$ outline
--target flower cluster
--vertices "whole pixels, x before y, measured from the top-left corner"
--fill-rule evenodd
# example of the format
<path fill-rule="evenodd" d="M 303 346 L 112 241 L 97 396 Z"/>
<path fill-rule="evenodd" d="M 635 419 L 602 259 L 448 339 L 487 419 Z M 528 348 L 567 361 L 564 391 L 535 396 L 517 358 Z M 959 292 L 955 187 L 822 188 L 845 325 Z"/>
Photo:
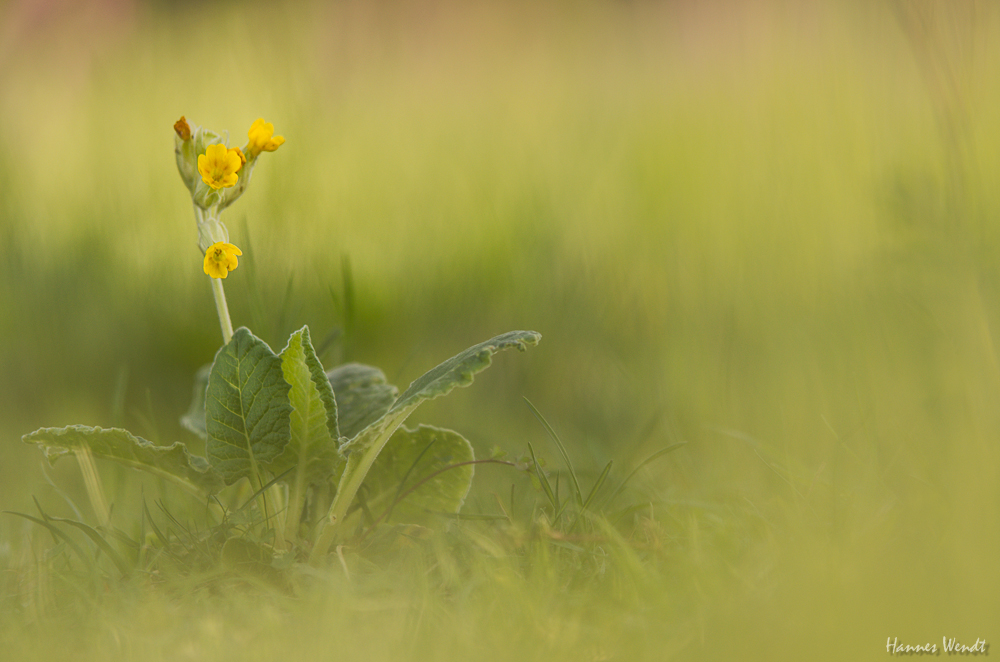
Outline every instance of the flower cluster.
<path fill-rule="evenodd" d="M 243 147 L 228 147 L 228 138 L 187 121 L 183 116 L 174 124 L 176 161 L 182 179 L 192 196 L 199 233 L 199 247 L 205 253 L 204 272 L 213 278 L 224 279 L 237 265 L 237 257 L 243 253 L 229 242 L 228 231 L 219 219 L 219 213 L 242 196 L 248 185 L 259 154 L 277 150 L 285 141 L 283 136 L 274 136 L 274 125 L 259 117 L 248 130 L 248 143 Z"/>

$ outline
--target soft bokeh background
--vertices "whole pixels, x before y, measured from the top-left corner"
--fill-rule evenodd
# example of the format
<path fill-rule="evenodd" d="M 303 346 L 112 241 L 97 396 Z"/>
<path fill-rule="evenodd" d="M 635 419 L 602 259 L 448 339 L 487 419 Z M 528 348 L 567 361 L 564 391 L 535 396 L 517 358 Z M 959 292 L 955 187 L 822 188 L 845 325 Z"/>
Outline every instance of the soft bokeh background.
<path fill-rule="evenodd" d="M 427 1 L 301 3 L 9 0 L 0 10 L 0 508 L 28 511 L 32 495 L 59 507 L 35 449 L 22 446 L 19 436 L 40 426 L 120 424 L 156 441 L 195 440 L 179 426 L 194 372 L 211 358 L 221 340 L 186 191 L 174 170 L 172 124 L 180 115 L 244 141 L 250 122 L 263 115 L 288 142 L 258 166 L 250 192 L 223 216 L 245 257 L 226 283 L 234 324 L 249 326 L 278 350 L 290 331 L 308 323 L 317 339 L 342 329 L 323 358 L 376 364 L 401 387 L 456 351 L 511 328 L 538 329 L 544 341 L 525 355 L 502 355 L 473 387 L 422 407 L 414 419 L 464 431 L 482 455 L 497 445 L 517 455 L 529 440 L 559 462 L 521 397 L 529 397 L 559 432 L 586 476 L 614 458 L 619 479 L 646 455 L 675 440 L 690 443 L 640 473 L 633 496 L 684 525 L 671 550 L 680 579 L 662 583 L 665 620 L 637 630 L 635 648 L 591 650 L 593 660 L 645 653 L 699 659 L 866 659 L 884 655 L 887 636 L 909 644 L 999 637 L 1000 373 L 996 352 L 1000 315 L 1000 116 L 1000 15 L 992 2 L 914 0 L 862 2 L 497 2 Z M 31 528 L 5 515 L 0 520 L 0 557 L 11 557 Z M 482 470 L 469 504 L 489 510 L 491 478 Z M 69 462 L 46 471 L 58 485 L 81 489 Z"/>

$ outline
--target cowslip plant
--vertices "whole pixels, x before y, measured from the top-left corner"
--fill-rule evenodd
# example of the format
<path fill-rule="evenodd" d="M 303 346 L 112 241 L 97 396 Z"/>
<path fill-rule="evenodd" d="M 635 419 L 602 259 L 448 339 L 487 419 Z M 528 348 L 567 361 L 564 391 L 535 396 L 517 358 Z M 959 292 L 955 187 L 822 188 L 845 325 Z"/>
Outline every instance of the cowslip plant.
<path fill-rule="evenodd" d="M 402 424 L 421 403 L 472 383 L 474 375 L 490 365 L 493 354 L 509 348 L 523 350 L 541 337 L 534 331 L 510 331 L 463 351 L 419 377 L 401 394 L 376 367 L 351 363 L 327 370 L 320 363 L 307 326 L 293 333 L 279 354 L 244 326 L 233 332 L 222 282 L 237 267 L 242 251 L 232 243 L 219 214 L 244 193 L 261 154 L 276 150 L 285 142 L 263 118 L 252 123 L 245 147 L 230 147 L 224 137 L 181 118 L 174 126 L 177 167 L 192 199 L 204 272 L 210 279 L 224 340 L 213 361 L 196 374 L 193 401 L 181 424 L 205 441 L 206 457 L 192 454 L 182 441 L 162 447 L 122 429 L 76 425 L 59 428 L 42 428 L 22 437 L 25 442 L 39 445 L 50 463 L 69 453 L 78 457 L 92 503 L 103 501 L 92 457 L 106 459 L 165 478 L 205 502 L 221 504 L 218 494 L 250 485 L 255 513 L 253 539 L 227 527 L 222 556 L 264 558 L 281 552 L 320 566 L 335 542 L 346 540 L 359 529 L 364 513 L 379 512 L 381 520 L 429 526 L 443 514 L 459 513 L 470 487 L 476 462 L 471 444 L 456 431 L 424 425 L 409 429 Z M 96 508 L 102 530 L 111 530 L 107 507 Z M 51 528 L 54 519 L 42 513 L 42 519 L 28 517 Z M 111 546 L 104 551 L 114 560 Z M 84 529 L 93 538 L 95 529 Z"/>

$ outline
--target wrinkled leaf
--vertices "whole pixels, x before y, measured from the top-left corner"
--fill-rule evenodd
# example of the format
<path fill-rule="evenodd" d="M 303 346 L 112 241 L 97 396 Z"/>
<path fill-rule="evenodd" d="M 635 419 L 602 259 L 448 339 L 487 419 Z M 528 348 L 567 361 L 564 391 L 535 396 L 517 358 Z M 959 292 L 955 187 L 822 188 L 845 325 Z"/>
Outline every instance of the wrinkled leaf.
<path fill-rule="evenodd" d="M 395 523 L 425 524 L 434 519 L 436 513 L 458 513 L 472 484 L 474 469 L 474 456 L 471 444 L 457 432 L 420 424 L 415 430 L 401 427 L 393 434 L 369 470 L 362 487 L 369 510 L 376 518 L 383 517 L 382 522 Z"/>
<path fill-rule="evenodd" d="M 39 445 L 51 464 L 74 449 L 88 448 L 94 456 L 112 460 L 133 468 L 147 471 L 172 481 L 198 495 L 211 494 L 224 487 L 222 479 L 210 466 L 205 458 L 190 454 L 184 443 L 176 442 L 169 446 L 158 446 L 147 440 L 135 436 L 123 429 L 115 428 L 108 429 L 78 425 L 61 428 L 43 428 L 24 436 L 22 441 Z"/>
<path fill-rule="evenodd" d="M 539 333 L 532 331 L 511 331 L 474 346 L 455 356 L 434 368 L 413 382 L 392 406 L 391 410 L 396 411 L 418 404 L 423 401 L 443 396 L 455 388 L 469 386 L 473 381 L 474 375 L 490 365 L 494 354 L 505 349 L 514 348 L 524 352 L 529 345 L 536 345 L 542 337 Z"/>
<path fill-rule="evenodd" d="M 182 426 L 202 439 L 207 441 L 206 419 L 205 408 L 207 387 L 212 364 L 206 364 L 196 372 L 191 405 L 188 410 L 180 419 Z"/>
<path fill-rule="evenodd" d="M 227 344 L 218 351 L 211 371 L 206 397 L 206 427 L 208 435 L 207 447 L 209 460 L 228 485 L 243 477 L 253 480 L 259 473 L 260 465 L 270 463 L 281 454 L 289 440 L 291 407 L 288 401 L 289 386 L 284 380 L 280 360 L 263 341 L 256 337 L 246 327 L 240 327 Z"/>
<path fill-rule="evenodd" d="M 335 395 L 338 409 L 340 435 L 347 439 L 353 438 L 362 430 L 380 418 L 386 413 L 398 396 L 398 388 L 388 383 L 382 371 L 377 368 L 356 363 L 348 363 L 326 372 Z"/>
<path fill-rule="evenodd" d="M 313 549 L 310 560 L 315 564 L 328 551 L 338 524 L 342 521 L 361 484 L 377 456 L 392 434 L 423 401 L 445 395 L 454 388 L 471 384 L 476 374 L 490 365 L 493 353 L 514 347 L 522 351 L 540 341 L 541 335 L 533 331 L 512 331 L 471 347 L 441 364 L 414 381 L 382 418 L 369 426 L 340 448 L 348 457 L 346 467 L 340 481 L 337 495 L 330 509 L 330 519 L 335 525 L 326 527 Z"/>
<path fill-rule="evenodd" d="M 268 467 L 276 474 L 281 474 L 291 468 L 295 469 L 288 482 L 301 479 L 305 483 L 313 483 L 328 479 L 342 460 L 338 452 L 337 409 L 333 391 L 312 346 L 308 326 L 292 334 L 281 356 L 281 368 L 285 380 L 290 386 L 288 397 L 292 410 L 290 417 L 290 441 L 282 454 Z"/>

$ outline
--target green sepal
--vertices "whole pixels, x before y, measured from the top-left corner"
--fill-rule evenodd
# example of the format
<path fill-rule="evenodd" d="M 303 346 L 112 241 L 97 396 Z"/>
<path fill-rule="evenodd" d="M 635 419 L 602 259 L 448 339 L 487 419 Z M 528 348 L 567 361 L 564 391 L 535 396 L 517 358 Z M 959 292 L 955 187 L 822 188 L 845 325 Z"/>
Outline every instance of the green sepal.
<path fill-rule="evenodd" d="M 238 177 L 237 182 L 233 187 L 228 187 L 221 191 L 220 200 L 218 209 L 221 211 L 225 209 L 241 197 L 246 190 L 251 180 L 253 170 L 256 164 L 256 158 L 243 164 L 237 173 Z"/>
<path fill-rule="evenodd" d="M 229 486 L 243 476 L 255 480 L 261 466 L 272 462 L 282 453 L 289 441 L 291 406 L 288 399 L 290 387 L 284 380 L 280 360 L 263 341 L 242 326 L 216 355 L 210 375 L 206 395 L 206 428 L 208 436 L 207 449 L 210 463 Z"/>

